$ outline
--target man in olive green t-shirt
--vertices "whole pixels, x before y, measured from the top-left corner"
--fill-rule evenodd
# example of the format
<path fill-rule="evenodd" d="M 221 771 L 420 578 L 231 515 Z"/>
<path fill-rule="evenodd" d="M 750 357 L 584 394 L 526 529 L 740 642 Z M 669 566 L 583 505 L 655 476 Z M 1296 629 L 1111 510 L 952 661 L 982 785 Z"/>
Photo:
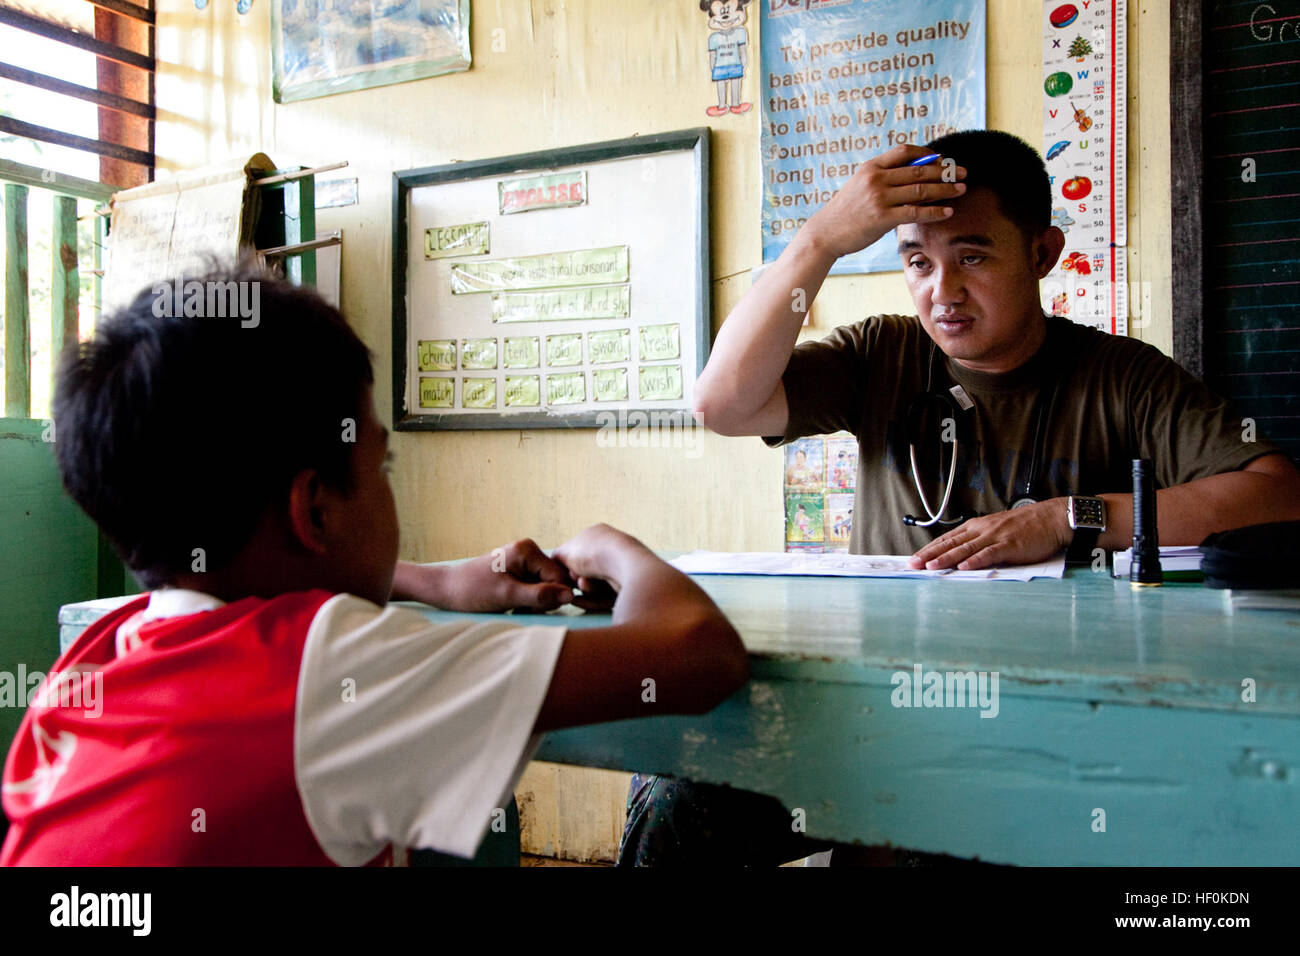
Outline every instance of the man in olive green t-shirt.
<path fill-rule="evenodd" d="M 858 554 L 910 554 L 926 546 L 936 535 L 975 515 L 1007 511 L 1014 503 L 1123 492 L 1132 488 L 1131 459 L 1152 459 L 1158 487 L 1170 487 L 1244 466 L 1279 449 L 1245 430 L 1224 401 L 1152 346 L 1056 318 L 1047 318 L 1043 345 L 1031 359 L 1012 371 L 998 374 L 971 370 L 943 353 L 914 317 L 883 314 L 838 329 L 826 339 L 797 346 L 781 379 L 790 412 L 784 435 L 767 439 L 770 445 L 841 429 L 853 432 L 860 442 L 855 521 L 849 549 Z M 972 408 L 916 396 L 960 386 Z M 926 502 L 922 505 L 911 471 L 911 447 L 914 443 Z M 954 455 L 953 490 L 947 509 L 939 508 Z M 927 508 L 945 521 L 927 524 Z M 1078 557 L 1091 556 L 1087 546 Z"/>
<path fill-rule="evenodd" d="M 1221 400 L 1152 346 L 1043 316 L 1038 283 L 1056 264 L 1066 238 L 1050 221 L 1051 187 L 1043 161 L 1031 147 L 1004 132 L 978 131 L 948 135 L 924 148 L 901 146 L 861 165 L 846 185 L 804 227 L 729 315 L 695 389 L 697 419 L 720 434 L 763 436 L 772 444 L 842 428 L 856 434 L 860 447 L 852 552 L 912 555 L 913 567 L 973 569 L 1049 559 L 1066 547 L 1114 550 L 1129 546 L 1132 536 L 1131 459 L 1151 458 L 1156 472 L 1159 540 L 1165 544 L 1196 544 L 1215 531 L 1268 521 L 1300 519 L 1300 472 L 1275 446 L 1246 433 Z M 619 865 L 772 864 L 827 848 L 790 832 L 788 812 L 770 797 L 680 780 L 634 776 Z M 840 328 L 822 342 L 795 344 L 806 311 L 836 259 L 871 245 L 893 229 L 917 317 L 877 316 Z M 1108 514 L 1104 533 L 1070 527 L 1068 496 L 1101 498 Z M 909 445 L 915 445 L 925 507 L 913 481 Z M 941 496 L 953 461 L 957 464 L 947 503 Z M 942 484 L 938 451 L 955 437 L 954 449 L 945 448 Z M 931 153 L 946 161 L 908 165 Z"/>
<path fill-rule="evenodd" d="M 720 434 L 765 436 L 773 444 L 836 429 L 852 430 L 861 443 L 852 550 L 859 553 L 912 553 L 915 567 L 972 569 L 1045 560 L 1074 543 L 1116 551 L 1132 542 L 1131 459 L 1151 458 L 1156 468 L 1159 540 L 1164 544 L 1197 544 L 1213 531 L 1300 517 L 1300 472 L 1275 445 L 1256 440 L 1218 397 L 1151 346 L 1043 316 L 1038 285 L 1064 249 L 1065 235 L 1050 222 L 1051 191 L 1046 169 L 1035 150 L 1005 132 L 973 131 L 948 135 L 926 147 L 900 146 L 861 165 L 843 188 L 804 227 L 729 315 L 694 391 L 699 422 Z M 821 342 L 795 344 L 805 313 L 836 259 L 869 246 L 896 228 L 902 269 L 919 317 L 879 316 L 843 328 Z M 1070 495 L 1104 499 L 1107 530 L 1078 538 L 1066 515 Z M 952 454 L 941 443 L 956 438 L 957 470 L 947 508 L 940 508 Z M 915 445 L 920 483 L 928 500 L 924 508 L 912 475 L 910 445 Z M 930 393 L 944 395 L 959 385 L 958 403 L 916 397 Z M 912 167 L 911 161 L 936 153 L 945 161 Z"/>

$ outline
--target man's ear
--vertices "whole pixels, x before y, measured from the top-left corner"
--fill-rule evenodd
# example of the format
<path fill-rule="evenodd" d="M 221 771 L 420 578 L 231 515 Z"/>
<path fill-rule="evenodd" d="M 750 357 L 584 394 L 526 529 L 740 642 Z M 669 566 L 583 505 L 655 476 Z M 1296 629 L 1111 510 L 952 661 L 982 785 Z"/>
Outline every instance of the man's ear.
<path fill-rule="evenodd" d="M 1038 279 L 1044 279 L 1056 264 L 1063 250 L 1066 241 L 1064 233 L 1061 229 L 1055 226 L 1050 226 L 1036 237 L 1031 244 L 1031 254 L 1033 258 L 1035 272 Z"/>
<path fill-rule="evenodd" d="M 296 475 L 290 487 L 288 501 L 288 519 L 294 538 L 308 551 L 315 554 L 323 554 L 326 550 L 323 508 L 325 489 L 316 471 L 307 468 Z"/>

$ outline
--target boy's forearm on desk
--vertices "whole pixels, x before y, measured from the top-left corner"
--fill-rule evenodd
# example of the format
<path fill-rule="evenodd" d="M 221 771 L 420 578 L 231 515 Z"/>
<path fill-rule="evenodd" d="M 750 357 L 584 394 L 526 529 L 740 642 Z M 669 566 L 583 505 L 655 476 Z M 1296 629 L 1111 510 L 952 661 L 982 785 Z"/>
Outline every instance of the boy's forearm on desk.
<path fill-rule="evenodd" d="M 613 610 L 613 623 L 620 624 L 636 621 L 671 622 L 684 616 L 709 616 L 724 620 L 722 613 L 704 591 L 688 577 L 669 565 L 647 550 L 642 554 L 626 554 L 619 557 L 619 594 Z"/>
<path fill-rule="evenodd" d="M 390 601 L 418 601 L 437 607 L 448 608 L 448 566 L 428 566 L 405 561 L 398 561 L 395 568 Z"/>

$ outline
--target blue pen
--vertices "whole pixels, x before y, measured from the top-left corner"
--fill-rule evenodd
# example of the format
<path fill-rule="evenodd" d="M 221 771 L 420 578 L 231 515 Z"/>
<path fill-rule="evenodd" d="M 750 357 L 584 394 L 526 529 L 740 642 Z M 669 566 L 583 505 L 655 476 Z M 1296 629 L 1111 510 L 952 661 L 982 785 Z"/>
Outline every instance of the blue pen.
<path fill-rule="evenodd" d="M 941 155 L 937 154 L 929 154 L 909 163 L 908 166 L 921 166 L 929 164 L 939 159 Z"/>

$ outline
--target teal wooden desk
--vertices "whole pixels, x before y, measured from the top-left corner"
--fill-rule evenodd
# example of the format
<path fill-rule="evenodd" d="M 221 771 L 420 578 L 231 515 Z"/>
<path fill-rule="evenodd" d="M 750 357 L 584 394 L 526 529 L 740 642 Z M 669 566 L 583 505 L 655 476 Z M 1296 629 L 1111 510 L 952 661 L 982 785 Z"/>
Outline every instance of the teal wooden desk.
<path fill-rule="evenodd" d="M 1300 613 L 1230 611 L 1223 593 L 1186 583 L 1138 592 L 1102 573 L 1070 569 L 1064 581 L 1000 582 L 783 577 L 697 577 L 734 622 L 752 655 L 752 681 L 707 716 L 661 716 L 548 734 L 538 758 L 569 764 L 670 774 L 772 794 L 804 815 L 808 835 L 1021 864 L 1300 865 Z M 979 707 L 894 707 L 895 674 L 914 674 L 918 664 L 924 672 L 998 672 L 997 716 L 984 718 Z M 547 618 L 572 627 L 601 626 L 608 617 L 555 614 Z M 412 604 L 434 620 L 455 616 Z"/>
<path fill-rule="evenodd" d="M 548 734 L 538 758 L 562 763 L 671 774 L 773 794 L 791 810 L 803 809 L 808 835 L 1020 864 L 1297 865 L 1300 857 L 1300 613 L 1230 611 L 1223 592 L 1185 583 L 1139 592 L 1103 573 L 1070 569 L 1065 580 L 984 583 L 938 580 L 701 576 L 696 579 L 733 620 L 752 655 L 751 684 L 708 715 L 627 721 Z M 894 674 L 927 671 L 998 671 L 997 717 L 981 717 L 979 707 L 894 707 Z M 564 617 L 571 628 L 601 624 L 607 617 Z M 1242 700 L 1246 680 L 1254 682 L 1254 702 Z"/>

